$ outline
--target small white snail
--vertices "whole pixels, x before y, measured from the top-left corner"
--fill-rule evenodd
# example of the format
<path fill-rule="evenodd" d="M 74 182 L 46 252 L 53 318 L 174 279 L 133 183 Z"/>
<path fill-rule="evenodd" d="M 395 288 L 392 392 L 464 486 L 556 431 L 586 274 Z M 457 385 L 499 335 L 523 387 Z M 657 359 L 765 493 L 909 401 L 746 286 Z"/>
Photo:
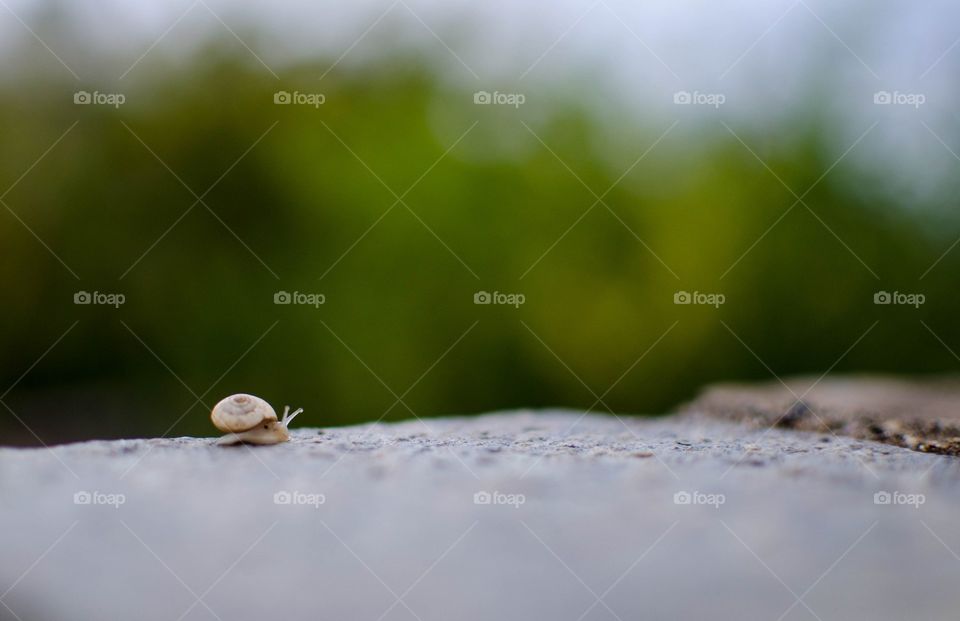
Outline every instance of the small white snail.
<path fill-rule="evenodd" d="M 288 424 L 301 412 L 302 408 L 290 413 L 289 406 L 285 407 L 283 417 L 279 421 L 275 411 L 264 399 L 248 394 L 235 394 L 224 399 L 215 405 L 211 413 L 211 419 L 216 428 L 228 433 L 216 442 L 225 445 L 241 443 L 259 444 L 264 445 L 289 441 Z"/>

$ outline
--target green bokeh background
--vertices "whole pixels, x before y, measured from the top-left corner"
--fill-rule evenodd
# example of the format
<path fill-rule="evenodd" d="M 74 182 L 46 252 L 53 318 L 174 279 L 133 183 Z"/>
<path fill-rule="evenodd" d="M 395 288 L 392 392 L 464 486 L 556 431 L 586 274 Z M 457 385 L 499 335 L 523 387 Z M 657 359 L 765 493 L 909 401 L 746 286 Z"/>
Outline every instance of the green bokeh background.
<path fill-rule="evenodd" d="M 0 330 L 0 372 L 9 390 L 0 413 L 0 444 L 19 444 L 127 436 L 214 435 L 205 412 L 220 397 L 242 391 L 307 410 L 298 423 L 313 426 L 551 406 L 645 414 L 665 413 L 707 383 L 827 371 L 925 373 L 954 370 L 960 341 L 956 279 L 960 250 L 920 277 L 955 239 L 956 216 L 877 195 L 878 176 L 844 159 L 803 200 L 795 206 L 724 277 L 720 278 L 796 200 L 722 125 L 683 118 L 596 206 L 593 193 L 603 194 L 671 125 L 641 113 L 601 118 L 578 101 L 576 83 L 528 91 L 523 107 L 474 106 L 471 92 L 450 86 L 419 57 L 398 55 L 392 63 L 336 69 L 318 81 L 331 58 L 285 68 L 277 81 L 235 47 L 213 41 L 188 63 L 167 66 L 159 59 L 122 86 L 127 102 L 119 108 L 73 105 L 77 83 L 57 71 L 28 68 L 0 88 L 0 187 L 11 186 L 75 121 L 77 125 L 4 196 L 0 216 L 0 285 L 5 293 Z M 804 112 L 770 130 L 737 125 L 737 133 L 799 195 L 839 158 L 830 119 L 813 98 Z M 873 304 L 876 290 L 923 292 L 928 300 L 920 309 Z M 120 292 L 127 297 L 122 308 L 74 305 L 76 291 Z M 527 301 L 520 308 L 474 305 L 476 291 L 521 292 Z M 723 307 L 677 306 L 672 299 L 679 290 L 724 293 Z M 272 95 L 278 90 L 325 93 L 323 106 L 277 106 Z M 323 293 L 327 302 L 319 307 L 274 305 L 276 291 Z M 200 196 L 229 169 L 199 205 L 184 184 Z M 398 205 L 391 190 L 400 196 L 435 164 Z M 944 188 L 941 205 L 956 204 Z"/>

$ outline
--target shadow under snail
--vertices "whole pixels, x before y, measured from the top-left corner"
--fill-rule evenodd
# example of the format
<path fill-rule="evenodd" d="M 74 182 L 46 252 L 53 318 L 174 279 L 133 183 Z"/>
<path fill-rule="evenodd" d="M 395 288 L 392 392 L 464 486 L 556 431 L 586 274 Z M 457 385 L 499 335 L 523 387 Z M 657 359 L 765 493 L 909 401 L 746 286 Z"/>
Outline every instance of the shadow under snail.
<path fill-rule="evenodd" d="M 227 397 L 216 404 L 211 413 L 211 420 L 215 426 L 226 434 L 217 440 L 217 444 L 228 445 L 243 443 L 266 445 L 284 442 L 289 440 L 288 424 L 302 411 L 302 407 L 291 413 L 289 406 L 285 407 L 282 419 L 278 419 L 276 412 L 266 401 L 253 395 L 240 393 Z"/>

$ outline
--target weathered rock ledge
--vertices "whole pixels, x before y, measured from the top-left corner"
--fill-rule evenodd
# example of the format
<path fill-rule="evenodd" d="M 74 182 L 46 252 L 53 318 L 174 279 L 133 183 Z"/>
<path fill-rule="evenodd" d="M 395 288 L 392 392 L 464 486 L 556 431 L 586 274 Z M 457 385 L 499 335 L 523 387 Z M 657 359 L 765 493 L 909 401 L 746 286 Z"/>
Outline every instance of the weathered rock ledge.
<path fill-rule="evenodd" d="M 800 377 L 760 384 L 721 384 L 708 387 L 699 397 L 680 409 L 685 412 L 738 422 L 762 429 L 773 427 L 842 435 L 900 446 L 919 451 L 960 456 L 960 378 L 949 376 L 934 379 L 916 380 L 878 376 L 839 378 Z"/>

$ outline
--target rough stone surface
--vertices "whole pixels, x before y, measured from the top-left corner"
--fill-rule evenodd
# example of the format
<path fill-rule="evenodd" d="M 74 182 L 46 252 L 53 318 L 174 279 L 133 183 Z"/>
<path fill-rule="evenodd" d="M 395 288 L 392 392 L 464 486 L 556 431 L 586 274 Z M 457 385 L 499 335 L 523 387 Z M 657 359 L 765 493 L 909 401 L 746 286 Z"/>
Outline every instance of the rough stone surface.
<path fill-rule="evenodd" d="M 699 397 L 680 409 L 686 412 L 745 423 L 758 428 L 776 427 L 842 435 L 905 447 L 924 452 L 960 455 L 960 379 L 954 376 L 919 381 L 885 377 L 862 377 L 826 378 L 801 377 L 761 384 L 722 384 L 708 387 Z"/>
<path fill-rule="evenodd" d="M 218 447 L 209 439 L 189 438 L 92 442 L 41 449 L 0 449 L 0 619 L 286 620 L 615 619 L 956 619 L 960 573 L 960 472 L 956 459 L 857 439 L 686 416 L 652 420 L 551 411 L 511 413 L 297 432 L 290 443 L 266 447 Z M 77 494 L 90 493 L 92 504 L 74 504 Z"/>

